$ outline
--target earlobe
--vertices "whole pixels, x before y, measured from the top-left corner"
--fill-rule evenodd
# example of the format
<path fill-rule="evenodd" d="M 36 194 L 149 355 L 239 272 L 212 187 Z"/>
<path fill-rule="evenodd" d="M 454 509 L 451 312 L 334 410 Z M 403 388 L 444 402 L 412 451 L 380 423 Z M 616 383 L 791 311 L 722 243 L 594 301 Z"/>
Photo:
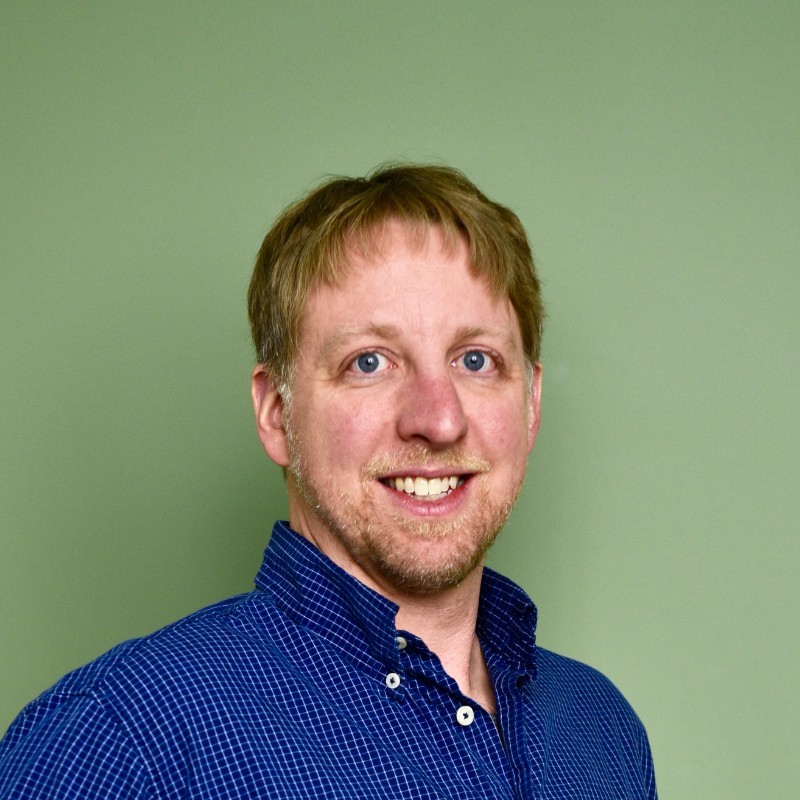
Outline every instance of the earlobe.
<path fill-rule="evenodd" d="M 530 391 L 528 399 L 529 406 L 528 429 L 528 452 L 530 453 L 534 445 L 539 426 L 541 410 L 541 392 L 542 366 L 540 362 L 536 362 L 533 367 L 533 372 L 531 378 Z"/>
<path fill-rule="evenodd" d="M 287 434 L 284 421 L 284 401 L 276 382 L 263 364 L 258 364 L 254 369 L 251 376 L 251 394 L 259 437 L 268 456 L 279 466 L 286 467 L 289 463 L 289 452 Z"/>

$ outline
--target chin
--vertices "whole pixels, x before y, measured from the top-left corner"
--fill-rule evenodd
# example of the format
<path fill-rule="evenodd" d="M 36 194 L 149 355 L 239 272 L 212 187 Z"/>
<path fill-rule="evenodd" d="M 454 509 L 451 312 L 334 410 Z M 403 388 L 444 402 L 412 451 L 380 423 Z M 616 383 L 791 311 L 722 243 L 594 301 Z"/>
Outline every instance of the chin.
<path fill-rule="evenodd" d="M 382 552 L 369 551 L 370 568 L 381 575 L 384 581 L 405 593 L 418 594 L 432 594 L 457 587 L 482 564 L 490 543 L 468 554 L 460 553 L 448 558 L 443 557 L 433 558 L 422 556 L 416 557 L 394 553 L 390 555 Z"/>
<path fill-rule="evenodd" d="M 364 570 L 381 577 L 383 581 L 407 593 L 429 594 L 456 587 L 481 566 L 489 549 L 507 520 L 514 502 L 510 500 L 499 507 L 482 503 L 480 513 L 453 520 L 425 521 L 396 519 L 386 525 L 376 524 L 374 518 L 361 528 L 356 547 L 351 552 Z M 342 543 L 347 547 L 346 539 L 355 544 L 346 531 L 340 530 Z"/>
<path fill-rule="evenodd" d="M 365 574 L 378 586 L 416 594 L 431 594 L 458 586 L 483 563 L 486 553 L 507 520 L 521 485 L 501 499 L 494 498 L 486 486 L 477 486 L 469 506 L 454 517 L 445 519 L 417 518 L 397 510 L 387 510 L 380 497 L 362 495 L 357 499 L 345 492 L 336 492 L 331 484 L 315 485 L 303 471 L 295 468 L 292 474 L 306 509 L 325 532 L 325 537 L 336 542 L 335 548 L 346 560 L 334 559 L 347 571 L 357 577 Z"/>

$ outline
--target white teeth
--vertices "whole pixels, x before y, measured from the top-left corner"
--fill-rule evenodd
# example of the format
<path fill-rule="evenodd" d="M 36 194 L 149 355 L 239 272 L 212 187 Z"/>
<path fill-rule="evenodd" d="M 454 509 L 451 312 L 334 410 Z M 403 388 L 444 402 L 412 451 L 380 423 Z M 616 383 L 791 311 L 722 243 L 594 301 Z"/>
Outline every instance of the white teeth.
<path fill-rule="evenodd" d="M 459 486 L 459 476 L 426 479 L 420 476 L 413 477 L 409 476 L 405 477 L 398 476 L 388 480 L 389 485 L 393 485 L 396 490 L 419 497 L 434 497 L 443 495 Z"/>

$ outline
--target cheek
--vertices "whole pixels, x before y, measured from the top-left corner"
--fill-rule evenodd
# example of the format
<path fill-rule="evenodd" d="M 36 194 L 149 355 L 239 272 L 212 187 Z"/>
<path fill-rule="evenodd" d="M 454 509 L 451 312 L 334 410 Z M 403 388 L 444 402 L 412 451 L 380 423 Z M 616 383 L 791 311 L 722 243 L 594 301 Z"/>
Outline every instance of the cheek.
<path fill-rule="evenodd" d="M 312 440 L 308 443 L 313 449 L 316 442 L 324 442 L 328 457 L 334 465 L 355 462 L 364 462 L 373 456 L 390 427 L 390 422 L 383 413 L 376 409 L 374 403 L 363 403 L 343 402 L 309 409 L 307 417 L 307 429 L 312 432 Z"/>
<path fill-rule="evenodd" d="M 504 404 L 488 404 L 479 416 L 475 429 L 486 447 L 490 448 L 491 452 L 508 458 L 516 454 L 521 454 L 522 459 L 527 457 L 528 441 L 528 417 L 527 410 L 523 404 L 510 401 Z"/>

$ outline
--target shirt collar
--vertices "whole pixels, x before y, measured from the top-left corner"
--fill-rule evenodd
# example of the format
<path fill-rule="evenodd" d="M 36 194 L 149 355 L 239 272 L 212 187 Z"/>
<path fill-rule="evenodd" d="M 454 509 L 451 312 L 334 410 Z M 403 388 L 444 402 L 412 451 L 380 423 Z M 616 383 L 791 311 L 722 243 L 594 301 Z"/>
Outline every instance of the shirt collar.
<path fill-rule="evenodd" d="M 499 659 L 498 666 L 509 668 L 520 674 L 525 673 L 532 679 L 536 677 L 536 628 L 538 615 L 537 608 L 524 590 L 512 581 L 489 568 L 484 566 L 476 630 L 487 660 Z M 490 662 L 490 671 L 493 666 Z"/>
<path fill-rule="evenodd" d="M 255 582 L 258 588 L 270 594 L 276 606 L 296 622 L 320 635 L 358 661 L 368 654 L 383 664 L 393 664 L 397 658 L 395 619 L 398 609 L 397 605 L 363 584 L 331 561 L 310 542 L 290 528 L 287 522 L 278 521 L 275 525 Z M 513 582 L 488 568 L 484 568 L 476 631 L 488 658 L 499 658 L 503 666 L 535 676 L 535 633 L 537 610 L 527 594 Z"/>

